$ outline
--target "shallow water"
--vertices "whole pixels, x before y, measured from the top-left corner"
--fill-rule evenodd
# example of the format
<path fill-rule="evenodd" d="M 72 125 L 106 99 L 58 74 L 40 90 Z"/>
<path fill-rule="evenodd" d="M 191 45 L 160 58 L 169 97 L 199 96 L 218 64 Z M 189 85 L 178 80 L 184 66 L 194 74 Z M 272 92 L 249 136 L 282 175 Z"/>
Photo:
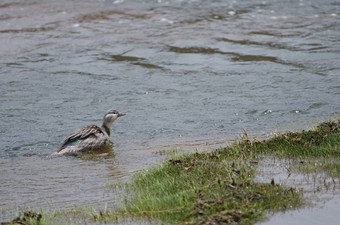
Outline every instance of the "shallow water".
<path fill-rule="evenodd" d="M 273 178 L 275 183 L 288 187 L 296 187 L 303 190 L 303 195 L 307 202 L 306 206 L 298 209 L 294 209 L 288 206 L 286 212 L 273 213 L 269 214 L 267 219 L 258 223 L 260 225 L 268 225 L 275 224 L 279 225 L 290 224 L 301 224 L 320 225 L 322 224 L 335 225 L 339 223 L 338 219 L 338 215 L 340 208 L 340 186 L 339 179 L 332 177 L 327 174 L 320 172 L 311 172 L 301 173 L 296 170 L 296 165 L 297 163 L 292 160 L 284 160 L 267 157 L 261 160 L 257 168 L 257 174 L 255 180 L 261 183 L 270 183 Z"/>
<path fill-rule="evenodd" d="M 339 116 L 340 107 L 340 65 L 339 4 L 336 0 L 286 1 L 266 1 L 140 0 L 95 1 L 73 0 L 50 1 L 46 0 L 6 0 L 0 2 L 0 116 L 0 195 L 1 219 L 7 218 L 15 212 L 17 207 L 39 206 L 45 208 L 65 208 L 75 205 L 103 205 L 115 197 L 104 188 L 105 184 L 120 179 L 127 179 L 133 172 L 158 163 L 161 157 L 154 153 L 160 149 L 178 148 L 186 150 L 211 148 L 234 138 L 245 128 L 250 133 L 261 136 L 275 130 L 296 130 L 308 128 L 319 120 L 325 120 Z M 100 124 L 103 115 L 110 107 L 129 114 L 113 123 L 112 138 L 115 144 L 113 153 L 107 156 L 103 155 L 85 158 L 63 157 L 50 157 L 66 134 L 78 127 L 90 124 Z"/>

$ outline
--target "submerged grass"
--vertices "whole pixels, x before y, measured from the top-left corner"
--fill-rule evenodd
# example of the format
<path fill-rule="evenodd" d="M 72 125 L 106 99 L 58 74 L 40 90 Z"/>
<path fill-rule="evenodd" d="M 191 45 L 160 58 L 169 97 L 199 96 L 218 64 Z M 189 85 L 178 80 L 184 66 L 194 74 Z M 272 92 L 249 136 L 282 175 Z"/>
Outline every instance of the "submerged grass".
<path fill-rule="evenodd" d="M 299 162 L 305 166 L 312 165 L 322 165 L 322 169 L 334 175 L 339 177 L 339 153 L 340 133 L 339 120 L 321 124 L 312 130 L 299 132 L 287 132 L 266 140 L 251 140 L 246 133 L 241 141 L 211 152 L 195 153 L 188 155 L 177 156 L 156 167 L 137 173 L 134 177 L 132 182 L 125 185 L 127 196 L 134 196 L 130 198 L 126 198 L 120 211 L 136 215 L 146 216 L 150 218 L 159 218 L 168 223 L 203 224 L 215 223 L 219 224 L 242 223 L 252 223 L 264 217 L 267 211 L 275 211 L 295 208 L 304 204 L 302 192 L 294 188 L 290 188 L 275 184 L 274 180 L 263 183 L 255 183 L 254 178 L 254 169 L 261 155 L 275 155 L 280 157 L 299 158 Z"/>

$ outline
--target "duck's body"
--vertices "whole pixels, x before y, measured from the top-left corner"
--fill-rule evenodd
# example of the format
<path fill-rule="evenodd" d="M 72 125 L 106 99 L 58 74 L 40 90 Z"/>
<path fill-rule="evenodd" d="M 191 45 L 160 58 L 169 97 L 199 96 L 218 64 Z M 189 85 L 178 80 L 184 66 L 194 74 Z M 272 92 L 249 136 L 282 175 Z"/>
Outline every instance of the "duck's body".
<path fill-rule="evenodd" d="M 110 129 L 113 122 L 119 117 L 126 115 L 127 114 L 121 114 L 115 110 L 110 110 L 104 115 L 103 122 L 101 127 L 94 125 L 85 126 L 75 130 L 65 137 L 61 146 L 56 153 L 58 155 L 69 154 L 73 154 L 95 150 L 100 149 L 110 144 L 111 142 L 109 138 L 110 136 Z"/>

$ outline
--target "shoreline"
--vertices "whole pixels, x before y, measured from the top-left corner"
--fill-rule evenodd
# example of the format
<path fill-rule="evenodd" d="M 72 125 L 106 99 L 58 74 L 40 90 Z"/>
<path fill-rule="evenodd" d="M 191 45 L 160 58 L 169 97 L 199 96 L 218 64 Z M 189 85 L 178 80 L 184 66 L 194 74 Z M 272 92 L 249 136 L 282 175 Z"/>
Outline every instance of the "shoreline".
<path fill-rule="evenodd" d="M 242 139 L 213 150 L 178 155 L 177 151 L 165 150 L 158 152 L 167 156 L 164 162 L 159 165 L 136 173 L 129 182 L 111 184 L 115 191 L 119 191 L 121 204 L 119 208 L 101 211 L 98 213 L 80 210 L 80 214 L 86 214 L 88 220 L 95 222 L 109 222 L 121 215 L 132 215 L 152 221 L 155 219 L 170 223 L 198 224 L 205 224 L 211 222 L 224 222 L 233 223 L 246 222 L 253 223 L 263 220 L 269 212 L 273 213 L 298 208 L 308 203 L 304 196 L 305 192 L 298 189 L 295 184 L 281 185 L 283 183 L 278 179 L 259 181 L 256 171 L 265 158 L 274 156 L 274 161 L 279 162 L 283 160 L 289 161 L 290 167 L 284 166 L 288 178 L 293 174 L 297 175 L 314 173 L 318 174 L 322 173 L 331 178 L 324 186 L 329 188 L 333 180 L 334 189 L 339 189 L 339 134 L 339 121 L 320 123 L 317 128 L 307 131 L 281 133 L 268 139 L 260 140 L 251 137 L 245 132 Z M 33 222 L 27 224 L 53 224 L 49 218 L 62 217 L 66 219 L 69 214 L 66 210 L 57 212 L 25 214 L 15 219 L 25 219 Z M 326 163 L 330 156 L 334 158 L 333 162 Z M 269 170 L 276 166 L 263 166 Z M 149 204 L 154 201 L 162 204 L 158 205 Z M 235 203 L 234 209 L 228 202 Z M 163 195 L 168 196 L 165 200 Z"/>

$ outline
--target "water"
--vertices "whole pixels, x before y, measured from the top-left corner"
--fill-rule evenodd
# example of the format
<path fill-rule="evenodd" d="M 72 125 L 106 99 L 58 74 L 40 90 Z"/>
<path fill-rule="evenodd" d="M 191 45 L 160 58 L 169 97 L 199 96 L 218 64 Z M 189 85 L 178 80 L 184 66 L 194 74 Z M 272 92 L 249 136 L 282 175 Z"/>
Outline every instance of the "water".
<path fill-rule="evenodd" d="M 303 189 L 304 198 L 308 200 L 308 204 L 302 208 L 297 209 L 293 209 L 288 206 L 286 211 L 268 215 L 269 218 L 258 223 L 260 225 L 268 225 L 275 224 L 279 225 L 290 224 L 306 224 L 319 225 L 323 224 L 334 225 L 338 224 L 338 213 L 340 209 L 340 188 L 339 179 L 332 177 L 327 174 L 320 172 L 311 172 L 303 174 L 296 172 L 296 162 L 292 162 L 295 160 L 285 160 L 266 157 L 265 159 L 261 160 L 257 168 L 257 173 L 255 180 L 262 183 L 270 183 L 273 178 L 275 183 L 289 187 L 298 187 L 299 189 Z"/>
<path fill-rule="evenodd" d="M 339 4 L 337 0 L 285 1 L 262 1 L 144 0 L 99 0 L 95 1 L 73 0 L 50 1 L 46 0 L 5 0 L 0 2 L 0 144 L 0 195 L 1 219 L 10 217 L 18 209 L 31 206 L 59 208 L 66 208 L 75 205 L 102 205 L 113 200 L 114 196 L 103 187 L 108 183 L 120 179 L 128 179 L 133 172 L 158 163 L 160 158 L 154 151 L 175 147 L 181 149 L 210 148 L 238 136 L 243 128 L 260 136 L 274 130 L 297 130 L 307 128 L 319 121 L 338 117 L 340 109 L 340 59 Z M 51 154 L 58 148 L 63 137 L 76 128 L 90 124 L 100 125 L 104 113 L 111 108 L 115 108 L 130 115 L 119 119 L 113 124 L 112 139 L 115 143 L 114 150 L 110 155 L 102 155 L 85 158 L 64 157 L 50 158 Z"/>

